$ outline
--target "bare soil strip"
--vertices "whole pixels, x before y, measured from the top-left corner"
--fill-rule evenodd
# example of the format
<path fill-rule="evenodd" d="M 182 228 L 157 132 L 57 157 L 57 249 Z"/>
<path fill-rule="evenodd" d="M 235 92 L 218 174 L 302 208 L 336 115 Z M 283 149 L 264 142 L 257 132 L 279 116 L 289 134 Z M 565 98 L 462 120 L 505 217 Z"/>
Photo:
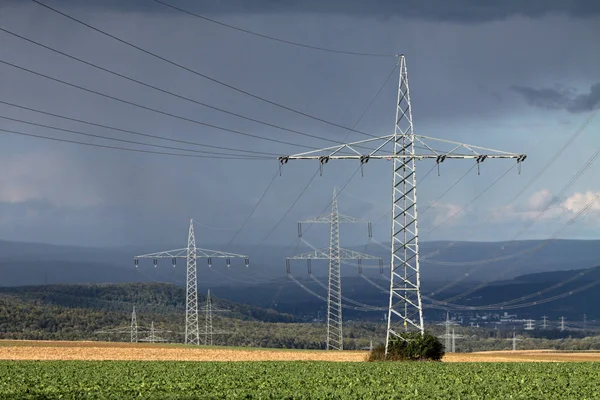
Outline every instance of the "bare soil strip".
<path fill-rule="evenodd" d="M 336 351 L 239 348 L 214 348 L 142 343 L 137 344 L 109 342 L 27 341 L 12 341 L 0 340 L 0 360 L 91 360 L 166 361 L 220 361 L 224 362 L 243 361 L 320 361 L 343 362 L 366 362 L 368 351 Z M 547 350 L 496 351 L 467 353 L 449 353 L 444 357 L 443 362 L 600 362 L 600 352 L 564 352 Z"/>
<path fill-rule="evenodd" d="M 519 350 L 517 351 L 496 351 L 465 353 L 450 353 L 445 356 L 443 362 L 600 362 L 600 352 L 566 352 L 547 350 Z"/>
<path fill-rule="evenodd" d="M 145 344 L 140 345 L 123 343 L 79 342 L 28 342 L 15 343 L 5 342 L 0 346 L 0 360 L 120 360 L 161 361 L 221 361 L 225 362 L 238 361 L 323 361 L 346 362 L 361 362 L 366 360 L 367 352 L 361 351 L 328 352 L 324 351 L 297 351 L 270 349 L 256 349 L 198 348 Z"/>

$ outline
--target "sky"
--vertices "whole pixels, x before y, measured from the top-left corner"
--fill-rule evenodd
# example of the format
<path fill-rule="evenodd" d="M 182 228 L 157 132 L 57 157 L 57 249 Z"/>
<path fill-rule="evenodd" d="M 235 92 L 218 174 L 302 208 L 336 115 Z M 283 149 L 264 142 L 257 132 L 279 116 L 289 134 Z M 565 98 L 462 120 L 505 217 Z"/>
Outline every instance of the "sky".
<path fill-rule="evenodd" d="M 357 161 L 330 161 L 319 175 L 317 161 L 292 160 L 279 171 L 278 157 L 366 138 L 346 126 L 377 136 L 393 134 L 398 80 L 397 58 L 345 54 L 291 45 L 236 30 L 168 7 L 154 0 L 102 1 L 43 0 L 35 1 L 0 0 L 0 130 L 0 212 L 0 239 L 89 246 L 185 244 L 190 217 L 197 221 L 197 245 L 242 244 L 260 246 L 269 244 L 288 245 L 297 241 L 297 221 L 325 213 L 337 186 L 340 212 L 374 222 L 374 238 L 389 242 L 393 163 L 374 159 L 360 173 Z M 347 52 L 406 56 L 416 134 L 528 155 L 519 173 L 513 160 L 485 160 L 478 175 L 472 160 L 445 160 L 439 176 L 431 159 L 417 162 L 420 240 L 504 240 L 558 238 L 599 239 L 600 201 L 592 204 L 578 220 L 568 223 L 600 193 L 594 154 L 600 147 L 600 67 L 600 3 L 593 1 L 455 1 L 358 1 L 215 1 L 163 0 L 170 5 L 228 25 L 288 41 Z M 47 140 L 22 133 L 94 144 L 218 158 L 197 158 L 125 151 Z M 357 226 L 343 226 L 342 244 L 366 242 L 366 229 Z M 304 237 L 318 246 L 327 241 L 327 226 L 314 226 Z M 53 130 L 49 126 L 122 140 L 186 149 L 166 149 Z M 93 67 L 95 65 L 158 88 L 153 89 Z M 57 117 L 66 117 L 122 129 L 118 131 Z M 47 48 L 54 49 L 89 63 L 76 61 Z M 134 135 L 131 131 L 180 141 Z M 56 10 L 90 25 L 84 27 Z M 228 128 L 239 133 L 215 129 L 204 124 Z M 90 26 L 112 34 L 112 38 L 93 30 Z M 238 159 L 224 159 L 222 154 L 236 154 Z M 221 147 L 202 147 L 189 142 Z"/>

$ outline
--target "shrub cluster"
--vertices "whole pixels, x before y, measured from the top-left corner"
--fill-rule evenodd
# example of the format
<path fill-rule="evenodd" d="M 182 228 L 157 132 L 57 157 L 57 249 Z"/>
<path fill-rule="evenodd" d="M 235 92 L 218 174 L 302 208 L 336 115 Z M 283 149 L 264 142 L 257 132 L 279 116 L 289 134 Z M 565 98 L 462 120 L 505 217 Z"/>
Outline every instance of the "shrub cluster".
<path fill-rule="evenodd" d="M 368 360 L 371 361 L 441 361 L 445 353 L 443 345 L 437 337 L 427 332 L 422 335 L 418 332 L 405 332 L 400 337 L 390 341 L 388 356 L 385 355 L 385 345 L 381 345 L 376 347 L 370 352 Z"/>

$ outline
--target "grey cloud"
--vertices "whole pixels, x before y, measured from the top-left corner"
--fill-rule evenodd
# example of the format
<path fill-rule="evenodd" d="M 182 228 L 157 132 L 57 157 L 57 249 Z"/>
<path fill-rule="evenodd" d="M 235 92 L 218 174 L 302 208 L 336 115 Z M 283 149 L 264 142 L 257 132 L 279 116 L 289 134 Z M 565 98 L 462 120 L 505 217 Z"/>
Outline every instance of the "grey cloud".
<path fill-rule="evenodd" d="M 512 89 L 521 95 L 526 100 L 528 104 L 534 107 L 550 110 L 566 110 L 572 113 L 576 113 L 590 111 L 600 106 L 600 82 L 591 86 L 589 93 L 579 94 L 573 89 L 555 88 L 545 88 L 539 89 L 521 86 L 513 86 Z"/>
<path fill-rule="evenodd" d="M 592 0 L 574 0 L 570 1 L 556 0 L 507 0 L 500 2 L 493 2 L 477 0 L 457 0 L 453 1 L 441 0 L 406 0 L 402 1 L 392 0 L 381 0 L 375 3 L 369 0 L 295 0 L 291 1 L 275 0 L 261 0 L 257 1 L 235 0 L 222 1 L 206 0 L 165 0 L 165 2 L 203 14 L 252 14 L 275 13 L 322 13 L 364 17 L 387 18 L 391 16 L 399 16 L 438 21 L 447 21 L 463 23 L 477 23 L 504 19 L 516 15 L 521 15 L 534 18 L 554 13 L 560 13 L 578 17 L 587 17 L 600 14 L 600 2 Z M 125 1 L 111 0 L 82 2 L 74 0 L 60 0 L 58 1 L 48 1 L 48 5 L 67 6 L 75 6 L 137 12 L 158 13 L 177 12 L 150 0 Z M 12 0 L 13 4 L 22 1 Z"/>

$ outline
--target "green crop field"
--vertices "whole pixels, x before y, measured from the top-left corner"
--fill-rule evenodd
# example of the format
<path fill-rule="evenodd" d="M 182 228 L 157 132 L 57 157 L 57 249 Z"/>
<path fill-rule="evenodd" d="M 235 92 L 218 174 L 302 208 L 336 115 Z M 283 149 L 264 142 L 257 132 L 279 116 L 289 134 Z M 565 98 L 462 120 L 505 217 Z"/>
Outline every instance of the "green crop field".
<path fill-rule="evenodd" d="M 79 361 L 0 361 L 0 399 L 126 399 L 133 398 L 156 399 L 215 399 L 219 398 L 246 399 L 393 399 L 591 399 L 600 397 L 600 364 L 590 363 L 336 363 L 310 362 L 255 362 L 221 363 L 110 361 L 97 362 Z"/>

